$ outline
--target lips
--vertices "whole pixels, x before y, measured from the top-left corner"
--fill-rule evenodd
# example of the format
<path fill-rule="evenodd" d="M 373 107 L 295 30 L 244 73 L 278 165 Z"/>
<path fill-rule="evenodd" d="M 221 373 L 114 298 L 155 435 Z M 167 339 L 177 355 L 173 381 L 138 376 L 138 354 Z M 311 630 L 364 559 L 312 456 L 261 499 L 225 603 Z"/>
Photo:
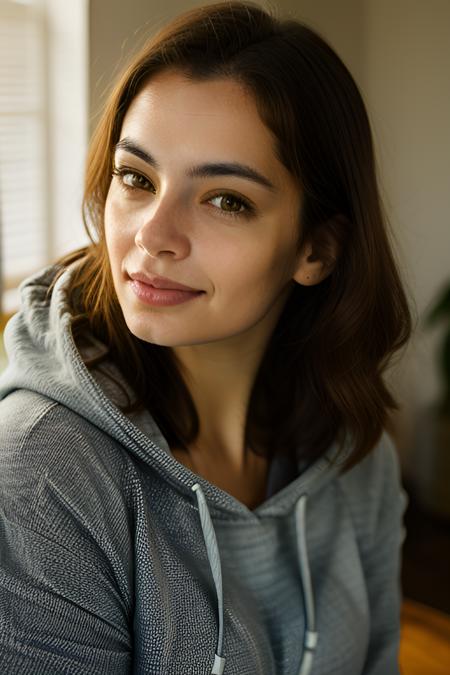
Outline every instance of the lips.
<path fill-rule="evenodd" d="M 176 290 L 180 290 L 194 292 L 202 292 L 201 289 L 193 288 L 174 281 L 170 279 L 163 277 L 151 275 L 141 272 L 136 272 L 134 273 L 129 273 L 129 277 L 134 280 L 138 281 L 158 289 Z"/>

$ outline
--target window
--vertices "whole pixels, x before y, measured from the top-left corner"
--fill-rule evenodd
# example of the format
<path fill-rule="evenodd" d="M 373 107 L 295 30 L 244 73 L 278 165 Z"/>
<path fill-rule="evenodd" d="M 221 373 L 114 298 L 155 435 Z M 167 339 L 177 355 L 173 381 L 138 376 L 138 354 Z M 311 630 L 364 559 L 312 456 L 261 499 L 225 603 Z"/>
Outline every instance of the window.
<path fill-rule="evenodd" d="M 11 298 L 17 285 L 24 277 L 43 266 L 48 258 L 48 200 L 46 120 L 46 105 L 47 91 L 45 55 L 45 29 L 44 16 L 41 8 L 30 3 L 23 4 L 9 0 L 0 0 L 0 205 L 2 310 L 8 312 L 11 308 Z"/>
<path fill-rule="evenodd" d="M 89 76 L 88 50 L 89 0 L 66 2 L 59 0 L 0 0 L 0 299 L 3 303 L 0 312 L 9 313 L 17 310 L 19 305 L 18 285 L 23 279 L 69 251 L 88 243 L 81 216 L 84 166 L 88 137 L 88 88 Z"/>

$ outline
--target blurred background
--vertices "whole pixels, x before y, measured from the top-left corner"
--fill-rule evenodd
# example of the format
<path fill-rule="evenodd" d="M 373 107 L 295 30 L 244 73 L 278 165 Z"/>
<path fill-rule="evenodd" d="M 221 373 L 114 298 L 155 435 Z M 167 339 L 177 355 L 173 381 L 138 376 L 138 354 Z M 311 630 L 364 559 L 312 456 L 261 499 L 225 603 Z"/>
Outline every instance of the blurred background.
<path fill-rule="evenodd" d="M 407 532 L 402 575 L 404 594 L 411 603 L 404 607 L 405 639 L 417 665 L 418 626 L 427 637 L 428 660 L 416 671 L 409 661 L 405 673 L 450 673 L 450 630 L 445 620 L 450 613 L 450 78 L 450 0 L 278 0 L 259 3 L 310 24 L 333 46 L 351 71 L 366 102 L 374 136 L 381 194 L 393 234 L 393 242 L 406 288 L 419 321 L 411 344 L 386 375 L 401 407 L 392 417 L 389 430 L 398 448 L 404 482 L 410 501 L 406 517 Z M 0 329 L 18 306 L 17 286 L 22 279 L 68 251 L 87 242 L 80 213 L 84 165 L 88 142 L 112 82 L 138 47 L 172 16 L 187 8 L 204 3 L 185 0 L 20 0 L 0 0 Z M 437 656 L 431 640 L 440 632 L 442 656 Z M 5 354 L 0 348 L 0 369 L 6 365 Z"/>

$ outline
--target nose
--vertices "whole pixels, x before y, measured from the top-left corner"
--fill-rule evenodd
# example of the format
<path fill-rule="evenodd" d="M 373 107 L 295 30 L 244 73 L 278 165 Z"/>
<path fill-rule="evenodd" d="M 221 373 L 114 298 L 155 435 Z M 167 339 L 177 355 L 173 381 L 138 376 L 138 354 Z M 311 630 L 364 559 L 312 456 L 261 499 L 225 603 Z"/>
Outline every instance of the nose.
<path fill-rule="evenodd" d="M 182 259 L 188 255 L 190 250 L 190 242 L 183 226 L 187 219 L 187 214 L 183 212 L 181 206 L 174 203 L 168 196 L 153 200 L 151 208 L 145 212 L 144 221 L 137 231 L 135 237 L 135 245 L 150 257 L 156 258 L 162 255 L 169 255 L 176 259 Z"/>

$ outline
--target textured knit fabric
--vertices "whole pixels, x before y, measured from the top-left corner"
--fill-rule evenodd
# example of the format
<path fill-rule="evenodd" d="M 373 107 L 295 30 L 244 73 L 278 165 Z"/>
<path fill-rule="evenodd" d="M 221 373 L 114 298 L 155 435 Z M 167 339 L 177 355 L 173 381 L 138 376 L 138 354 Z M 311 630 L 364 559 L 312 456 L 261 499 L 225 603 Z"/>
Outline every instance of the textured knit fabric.
<path fill-rule="evenodd" d="M 386 432 L 373 452 L 345 475 L 338 472 L 351 447 L 332 465 L 337 447 L 309 466 L 272 463 L 266 500 L 253 510 L 177 462 L 157 425 L 148 413 L 126 416 L 118 409 L 120 394 L 105 374 L 87 371 L 70 329 L 71 319 L 65 289 L 71 269 L 59 279 L 49 299 L 45 295 L 56 269 L 50 268 L 21 284 L 22 308 L 8 323 L 4 336 L 10 364 L 0 380 L 0 672 L 10 675 L 122 675 L 133 673 L 152 675 L 209 675 L 394 675 L 399 673 L 400 561 L 406 496 L 401 486 L 396 452 Z M 93 340 L 90 349 L 102 347 Z"/>

